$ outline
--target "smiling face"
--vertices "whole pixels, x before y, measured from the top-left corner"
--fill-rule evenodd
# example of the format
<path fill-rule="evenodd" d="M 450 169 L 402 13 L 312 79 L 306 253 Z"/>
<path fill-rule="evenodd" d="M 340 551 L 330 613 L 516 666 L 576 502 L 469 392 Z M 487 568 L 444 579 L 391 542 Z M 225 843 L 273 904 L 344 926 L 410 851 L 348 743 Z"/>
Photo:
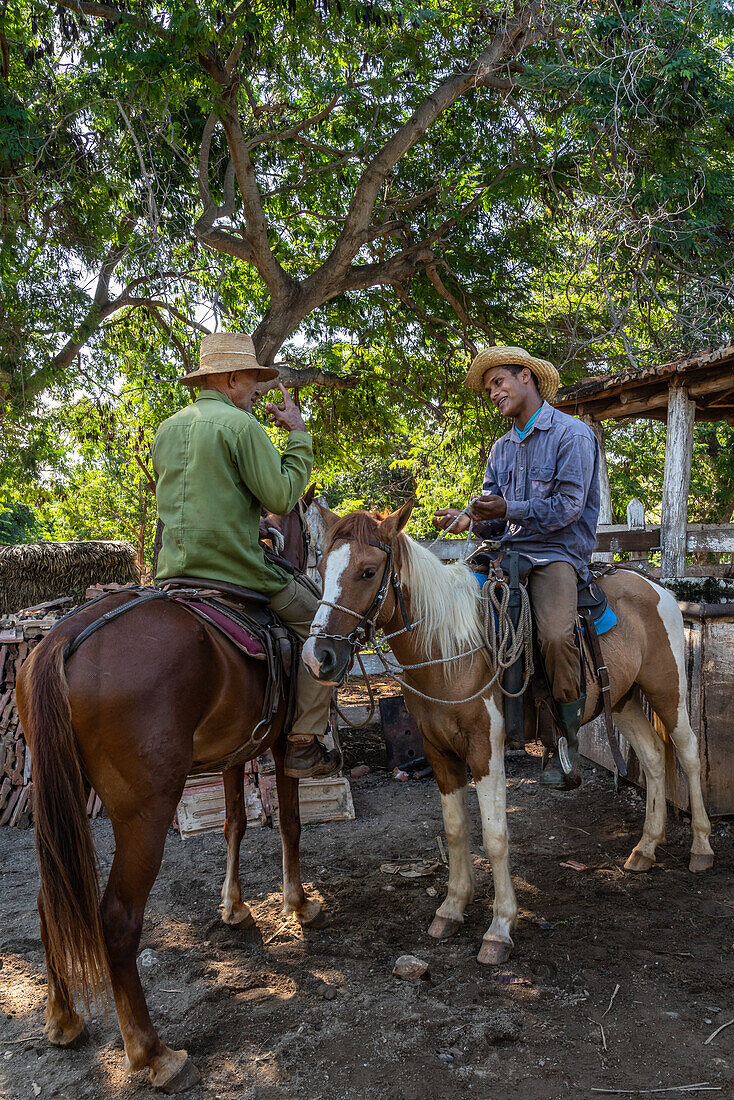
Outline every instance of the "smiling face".
<path fill-rule="evenodd" d="M 523 368 L 516 373 L 506 366 L 494 366 L 487 370 L 482 378 L 485 392 L 502 415 L 513 419 L 522 418 L 524 414 L 532 415 L 535 408 L 539 407 L 541 401 L 534 376 L 528 368 Z"/>

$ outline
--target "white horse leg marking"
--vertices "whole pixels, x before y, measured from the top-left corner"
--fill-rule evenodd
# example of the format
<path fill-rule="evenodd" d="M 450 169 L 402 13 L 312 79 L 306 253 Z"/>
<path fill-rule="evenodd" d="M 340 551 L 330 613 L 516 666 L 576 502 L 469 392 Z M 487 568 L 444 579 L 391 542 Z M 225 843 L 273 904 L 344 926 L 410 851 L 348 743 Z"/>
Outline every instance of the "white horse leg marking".
<path fill-rule="evenodd" d="M 701 787 L 698 741 L 691 727 L 686 704 L 686 681 L 684 639 L 679 606 L 671 593 L 661 589 L 658 604 L 658 612 L 665 627 L 678 672 L 678 710 L 675 725 L 668 731 L 688 782 L 693 836 L 690 870 L 702 870 L 710 868 L 713 861 L 713 851 L 709 842 L 711 827 L 704 805 Z"/>
<path fill-rule="evenodd" d="M 629 857 L 625 865 L 628 870 L 643 871 L 649 870 L 656 860 L 655 852 L 657 845 L 665 841 L 666 808 L 665 791 L 665 760 L 663 746 L 646 716 L 636 695 L 621 708 L 614 711 L 614 719 L 621 733 L 629 742 L 638 756 L 646 777 L 647 790 L 646 797 L 646 811 L 642 837 Z"/>
<path fill-rule="evenodd" d="M 351 548 L 349 543 L 345 542 L 329 554 L 325 571 L 323 597 L 324 602 L 319 607 L 313 620 L 312 631 L 316 634 L 316 628 L 321 629 L 325 626 L 332 609 L 327 604 L 340 602 L 341 590 L 341 578 L 349 562 Z M 312 672 L 317 676 L 320 668 L 320 663 L 314 652 L 314 636 L 306 641 L 302 651 L 302 659 Z"/>
<path fill-rule="evenodd" d="M 485 701 L 490 720 L 490 734 L 491 754 L 489 774 L 477 782 L 476 786 L 480 809 L 485 851 L 491 862 L 495 888 L 495 892 L 492 922 L 484 938 L 484 944 L 479 956 L 480 961 L 491 963 L 504 961 L 512 945 L 511 933 L 517 919 L 517 904 L 510 874 L 508 853 L 509 849 L 506 815 L 506 782 L 504 764 L 504 720 L 493 698 Z M 504 941 L 504 946 L 498 950 L 496 945 L 488 951 L 488 942 Z"/>
<path fill-rule="evenodd" d="M 466 905 L 472 900 L 474 887 L 472 865 L 469 844 L 469 819 L 466 804 L 466 786 L 450 793 L 441 795 L 444 828 L 449 850 L 449 880 L 446 898 L 438 909 L 436 916 L 450 921 L 463 922 Z"/>

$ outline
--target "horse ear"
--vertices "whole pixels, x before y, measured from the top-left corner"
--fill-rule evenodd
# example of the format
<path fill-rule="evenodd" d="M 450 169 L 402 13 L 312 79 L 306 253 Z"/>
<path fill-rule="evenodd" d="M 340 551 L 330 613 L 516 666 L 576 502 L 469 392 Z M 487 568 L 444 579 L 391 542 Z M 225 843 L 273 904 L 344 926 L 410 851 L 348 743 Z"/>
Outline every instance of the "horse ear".
<path fill-rule="evenodd" d="M 305 510 L 307 510 L 313 502 L 317 489 L 317 483 L 313 482 L 306 490 L 302 498 L 302 502 Z"/>
<path fill-rule="evenodd" d="M 327 506 L 323 505 L 318 501 L 314 501 L 315 504 L 328 530 L 341 518 L 335 513 L 330 510 Z"/>
<path fill-rule="evenodd" d="M 414 507 L 414 501 L 409 500 L 399 509 L 382 520 L 378 526 L 378 536 L 388 542 L 392 542 L 395 537 L 401 532 L 406 525 Z"/>

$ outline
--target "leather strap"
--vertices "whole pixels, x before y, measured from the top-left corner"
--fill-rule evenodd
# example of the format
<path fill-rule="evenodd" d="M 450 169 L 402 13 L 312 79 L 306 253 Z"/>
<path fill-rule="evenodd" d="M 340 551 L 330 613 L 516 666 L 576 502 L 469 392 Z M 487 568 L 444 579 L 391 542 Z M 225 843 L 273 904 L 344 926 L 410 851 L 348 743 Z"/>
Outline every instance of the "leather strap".
<path fill-rule="evenodd" d="M 603 706 L 606 733 L 610 749 L 617 771 L 622 777 L 626 777 L 627 771 L 614 730 L 611 706 L 611 689 L 608 670 L 603 658 L 599 638 L 590 612 L 579 608 L 579 612 L 584 624 L 584 629 L 591 651 L 600 688 Z"/>

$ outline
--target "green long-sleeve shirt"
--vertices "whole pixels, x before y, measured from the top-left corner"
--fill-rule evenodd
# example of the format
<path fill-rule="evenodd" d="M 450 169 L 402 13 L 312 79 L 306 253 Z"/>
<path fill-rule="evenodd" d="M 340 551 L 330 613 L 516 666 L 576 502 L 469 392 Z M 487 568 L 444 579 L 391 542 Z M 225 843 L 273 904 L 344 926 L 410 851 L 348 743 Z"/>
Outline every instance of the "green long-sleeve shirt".
<path fill-rule="evenodd" d="M 291 580 L 288 574 L 266 560 L 258 541 L 261 507 L 280 515 L 291 511 L 306 488 L 313 464 L 312 440 L 308 432 L 291 431 L 283 454 L 275 448 L 261 424 L 252 414 L 239 409 L 218 390 L 201 390 L 195 402 L 161 423 L 153 442 L 152 459 L 157 478 L 156 499 L 163 530 L 156 580 L 185 576 L 224 580 L 270 595 L 282 589 Z"/>

